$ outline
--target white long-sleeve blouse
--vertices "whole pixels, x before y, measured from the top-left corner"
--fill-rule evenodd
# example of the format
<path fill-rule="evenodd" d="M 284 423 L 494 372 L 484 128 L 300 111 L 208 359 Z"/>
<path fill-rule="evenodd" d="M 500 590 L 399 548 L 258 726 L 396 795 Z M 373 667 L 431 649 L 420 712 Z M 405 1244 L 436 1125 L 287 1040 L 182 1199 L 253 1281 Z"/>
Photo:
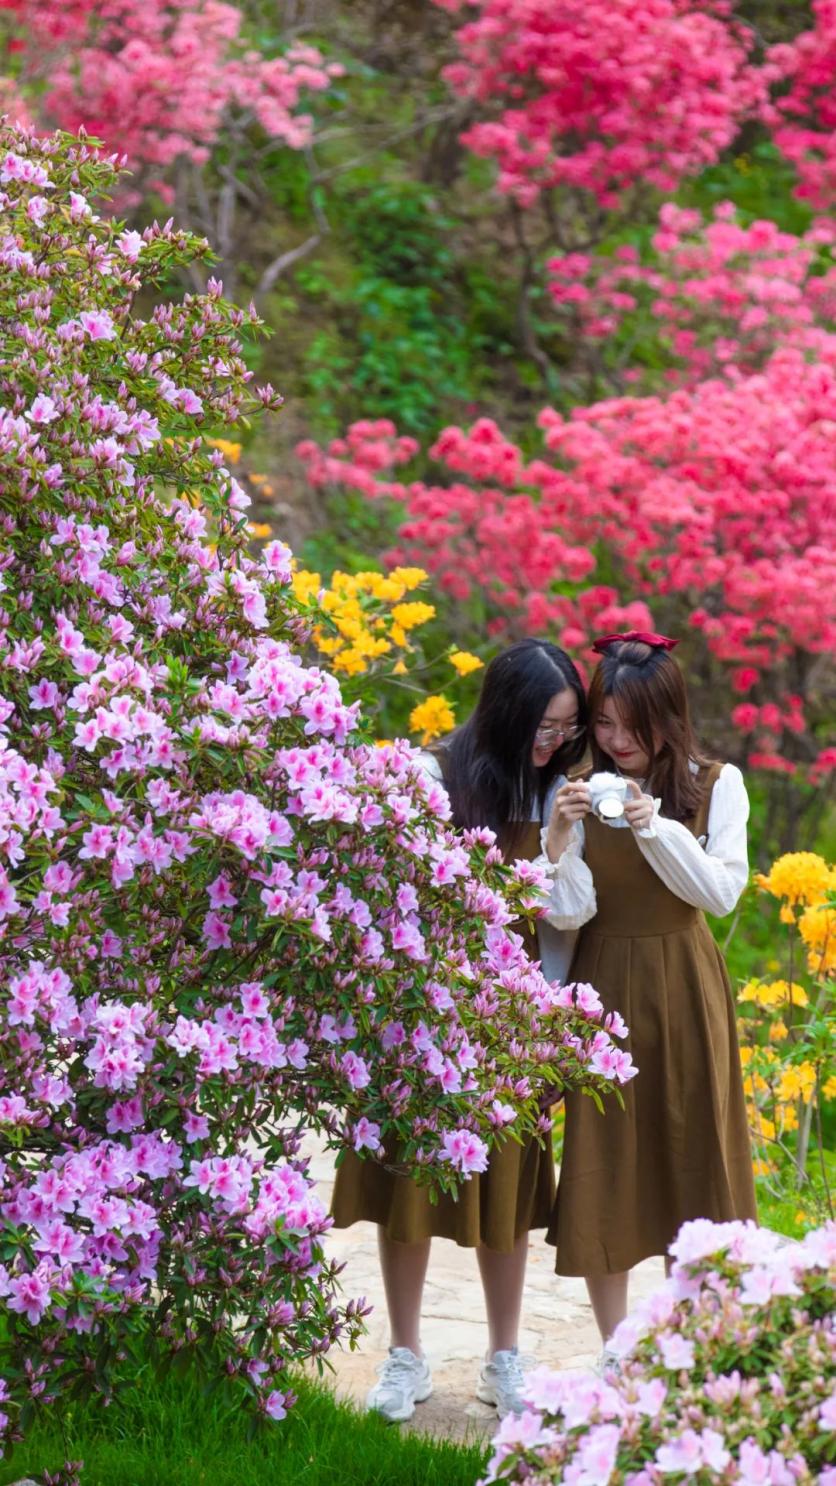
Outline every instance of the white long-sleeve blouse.
<path fill-rule="evenodd" d="M 660 800 L 654 800 L 654 816 L 649 826 L 633 832 L 641 853 L 666 886 L 678 897 L 695 907 L 723 917 L 734 909 L 748 879 L 747 828 L 749 801 L 740 769 L 725 763 L 713 787 L 709 807 L 706 837 L 696 838 L 685 825 L 660 815 Z M 592 874 L 583 857 L 584 847 L 583 823 L 575 824 L 568 846 L 556 864 L 550 861 L 546 853 L 546 828 L 541 837 L 543 852 L 537 863 L 551 879 L 545 918 L 556 930 L 576 930 L 595 916 L 597 906 Z M 607 828 L 632 829 L 623 818 Z"/>
<path fill-rule="evenodd" d="M 551 871 L 552 890 L 545 905 L 545 916 L 537 921 L 537 935 L 543 973 L 549 981 L 565 982 L 572 958 L 579 925 L 586 921 L 584 917 L 579 918 L 577 924 L 558 922 L 564 916 L 562 899 L 564 890 L 558 886 L 556 894 L 555 864 L 549 863 L 545 855 L 536 859 L 539 866 L 546 864 Z M 420 762 L 426 773 L 436 782 L 443 785 L 443 776 L 439 760 L 433 755 L 422 750 L 419 755 Z M 564 776 L 559 776 L 552 782 L 544 803 L 541 825 L 546 826 L 550 817 L 553 799 L 558 788 L 566 781 Z M 585 864 L 581 862 L 591 886 L 591 876 Z M 595 912 L 593 891 L 593 914 Z"/>

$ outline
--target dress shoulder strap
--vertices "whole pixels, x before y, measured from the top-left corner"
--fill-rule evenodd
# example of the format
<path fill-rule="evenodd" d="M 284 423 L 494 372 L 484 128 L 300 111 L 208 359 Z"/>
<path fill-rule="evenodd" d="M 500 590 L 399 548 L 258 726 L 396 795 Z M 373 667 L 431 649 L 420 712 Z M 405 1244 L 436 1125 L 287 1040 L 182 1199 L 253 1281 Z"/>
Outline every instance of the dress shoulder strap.
<path fill-rule="evenodd" d="M 695 836 L 704 836 L 707 832 L 707 828 L 712 792 L 724 765 L 719 761 L 711 761 L 699 767 L 698 780 L 702 795 L 701 800 L 693 817 L 687 824 Z"/>

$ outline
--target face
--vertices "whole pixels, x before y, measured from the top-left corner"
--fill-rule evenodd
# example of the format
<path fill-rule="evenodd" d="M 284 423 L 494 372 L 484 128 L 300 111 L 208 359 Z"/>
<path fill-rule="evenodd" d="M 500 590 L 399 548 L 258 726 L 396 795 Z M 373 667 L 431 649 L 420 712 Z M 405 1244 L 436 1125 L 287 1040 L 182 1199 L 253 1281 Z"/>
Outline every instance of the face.
<path fill-rule="evenodd" d="M 622 774 L 639 778 L 646 777 L 651 761 L 649 755 L 627 725 L 615 701 L 611 697 L 604 700 L 600 711 L 593 724 L 595 740 L 600 750 L 611 757 Z M 661 741 L 654 735 L 654 748 L 658 752 Z"/>
<path fill-rule="evenodd" d="M 568 687 L 554 694 L 548 704 L 538 726 L 532 751 L 532 761 L 535 767 L 541 768 L 548 764 L 554 753 L 566 742 L 577 736 L 578 720 L 578 699 L 573 689 Z"/>

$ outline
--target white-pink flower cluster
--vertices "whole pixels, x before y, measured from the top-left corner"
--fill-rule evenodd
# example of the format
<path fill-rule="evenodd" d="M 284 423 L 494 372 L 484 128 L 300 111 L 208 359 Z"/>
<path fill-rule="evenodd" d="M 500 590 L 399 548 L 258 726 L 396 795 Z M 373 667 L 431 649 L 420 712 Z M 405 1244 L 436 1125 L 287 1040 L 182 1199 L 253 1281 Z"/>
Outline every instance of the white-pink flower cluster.
<path fill-rule="evenodd" d="M 603 1379 L 590 1374 L 539 1369 L 527 1378 L 526 1411 L 502 1421 L 486 1482 L 522 1483 L 534 1479 L 546 1486 L 663 1486 L 681 1481 L 748 1486 L 836 1486 L 836 1413 L 833 1384 L 836 1377 L 836 1223 L 816 1231 L 795 1244 L 750 1223 L 686 1222 L 671 1247 L 672 1277 L 618 1328 L 611 1344 L 620 1361 Z"/>

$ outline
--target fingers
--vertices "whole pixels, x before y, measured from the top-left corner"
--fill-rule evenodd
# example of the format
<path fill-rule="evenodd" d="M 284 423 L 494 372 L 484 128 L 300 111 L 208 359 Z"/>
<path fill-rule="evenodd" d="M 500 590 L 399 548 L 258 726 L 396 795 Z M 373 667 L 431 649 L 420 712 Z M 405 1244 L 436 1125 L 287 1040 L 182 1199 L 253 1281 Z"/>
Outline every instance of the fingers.
<path fill-rule="evenodd" d="M 631 791 L 631 798 L 625 802 L 624 815 L 627 822 L 634 829 L 643 829 L 650 825 L 654 812 L 654 803 L 652 797 L 643 793 L 635 782 L 631 780 L 627 782 Z"/>
<path fill-rule="evenodd" d="M 581 819 L 590 811 L 590 793 L 587 785 L 582 781 L 568 782 L 557 791 L 552 809 L 552 819 L 566 823 L 573 823 Z"/>
<path fill-rule="evenodd" d="M 556 801 L 579 802 L 589 805 L 591 797 L 588 785 L 582 780 L 568 782 L 558 790 L 555 799 Z"/>

